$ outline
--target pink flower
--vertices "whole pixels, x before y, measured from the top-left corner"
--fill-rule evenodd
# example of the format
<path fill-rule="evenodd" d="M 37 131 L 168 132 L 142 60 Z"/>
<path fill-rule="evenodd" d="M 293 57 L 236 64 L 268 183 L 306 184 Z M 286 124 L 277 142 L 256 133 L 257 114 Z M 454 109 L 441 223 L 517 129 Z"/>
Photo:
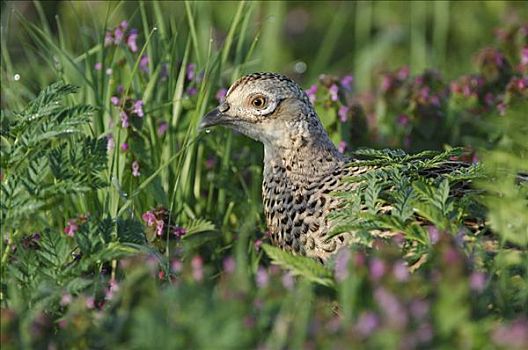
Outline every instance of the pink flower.
<path fill-rule="evenodd" d="M 124 35 L 124 29 L 119 26 L 114 29 L 114 44 L 118 45 L 119 44 L 120 44 L 123 39 Z"/>
<path fill-rule="evenodd" d="M 128 21 L 126 20 L 124 20 L 120 22 L 119 26 L 123 31 L 127 29 L 128 27 Z"/>
<path fill-rule="evenodd" d="M 162 220 L 157 220 L 156 223 L 156 233 L 158 236 L 162 236 L 163 234 L 164 225 L 164 221 Z"/>
<path fill-rule="evenodd" d="M 225 272 L 229 274 L 231 274 L 235 271 L 236 267 L 236 263 L 235 259 L 231 256 L 227 256 L 223 261 L 223 267 Z"/>
<path fill-rule="evenodd" d="M 194 87 L 189 87 L 186 89 L 186 93 L 190 96 L 193 96 L 197 94 L 197 89 Z"/>
<path fill-rule="evenodd" d="M 114 294 L 118 292 L 119 290 L 119 286 L 115 280 L 113 279 L 112 278 L 109 282 L 109 285 L 105 293 L 105 298 L 106 300 L 110 300 L 113 298 Z"/>
<path fill-rule="evenodd" d="M 114 42 L 114 38 L 112 32 L 107 31 L 105 34 L 104 42 L 104 46 L 107 47 L 113 44 Z"/>
<path fill-rule="evenodd" d="M 95 70 L 100 71 L 102 68 L 102 64 L 101 62 L 97 62 L 94 66 Z"/>
<path fill-rule="evenodd" d="M 85 304 L 88 309 L 94 309 L 95 307 L 95 300 L 92 296 L 86 298 L 86 302 Z"/>
<path fill-rule="evenodd" d="M 269 276 L 266 269 L 262 267 L 259 267 L 259 268 L 257 271 L 255 278 L 256 283 L 259 288 L 263 288 L 267 286 L 269 282 Z"/>
<path fill-rule="evenodd" d="M 112 135 L 110 134 L 109 134 L 106 136 L 107 140 L 107 150 L 109 153 L 112 152 L 115 146 L 115 142 Z"/>
<path fill-rule="evenodd" d="M 161 122 L 158 127 L 157 130 L 157 135 L 160 137 L 164 135 L 167 130 L 169 126 L 167 122 Z"/>
<path fill-rule="evenodd" d="M 398 116 L 397 123 L 402 126 L 404 126 L 408 125 L 409 121 L 409 117 L 405 114 L 402 114 Z"/>
<path fill-rule="evenodd" d="M 501 325 L 494 330 L 492 334 L 492 338 L 493 342 L 505 348 L 526 349 L 528 346 L 528 320 L 525 318 L 519 318 L 508 324 Z"/>
<path fill-rule="evenodd" d="M 332 101 L 337 101 L 338 99 L 338 86 L 336 84 L 332 84 L 329 89 L 330 97 Z"/>
<path fill-rule="evenodd" d="M 142 100 L 138 100 L 134 102 L 133 107 L 133 113 L 134 113 L 139 117 L 143 117 L 144 115 L 143 106 L 143 102 Z"/>
<path fill-rule="evenodd" d="M 341 122 L 344 123 L 346 122 L 348 118 L 348 114 L 349 108 L 346 106 L 341 106 L 339 109 L 338 114 Z"/>
<path fill-rule="evenodd" d="M 175 227 L 173 230 L 173 234 L 177 237 L 181 237 L 185 235 L 187 232 L 187 230 L 185 228 L 181 227 Z"/>
<path fill-rule="evenodd" d="M 385 273 L 386 267 L 385 268 L 385 263 L 381 260 L 377 258 L 375 258 L 370 261 L 369 267 L 370 277 L 375 281 L 380 279 Z"/>
<path fill-rule="evenodd" d="M 309 89 L 305 91 L 307 95 L 309 98 L 310 102 L 312 105 L 314 104 L 316 99 L 316 95 L 318 88 L 316 84 L 313 84 Z"/>
<path fill-rule="evenodd" d="M 528 65 L 528 47 L 525 47 L 521 49 L 521 64 L 524 66 Z"/>
<path fill-rule="evenodd" d="M 181 261 L 176 259 L 172 261 L 171 265 L 171 269 L 174 273 L 178 273 L 182 271 L 183 269 L 183 265 Z"/>
<path fill-rule="evenodd" d="M 146 212 L 142 214 L 142 220 L 146 222 L 147 226 L 151 226 L 155 223 L 157 219 L 155 215 L 150 211 L 146 211 Z"/>
<path fill-rule="evenodd" d="M 227 91 L 227 89 L 226 88 L 222 88 L 218 90 L 215 96 L 216 100 L 217 98 L 218 103 L 223 103 L 225 99 Z"/>
<path fill-rule="evenodd" d="M 410 71 L 408 66 L 403 66 L 405 67 L 400 68 L 397 73 L 397 78 L 402 81 L 407 79 L 409 77 Z"/>
<path fill-rule="evenodd" d="M 130 50 L 130 51 L 134 52 L 134 53 L 138 51 L 138 49 L 136 41 L 138 36 L 138 32 L 137 29 L 132 29 L 127 39 L 127 45 Z"/>
<path fill-rule="evenodd" d="M 215 167 L 216 163 L 216 158 L 213 157 L 209 157 L 205 162 L 205 168 L 209 170 L 213 169 Z"/>
<path fill-rule="evenodd" d="M 194 256 L 191 261 L 192 273 L 193 278 L 196 282 L 200 282 L 202 281 L 204 276 L 203 265 L 203 259 L 199 256 Z"/>
<path fill-rule="evenodd" d="M 409 278 L 409 271 L 407 267 L 403 261 L 398 261 L 394 264 L 393 269 L 393 274 L 397 281 L 404 282 L 408 280 Z"/>
<path fill-rule="evenodd" d="M 347 143 L 346 142 L 342 140 L 342 142 L 341 140 L 338 146 L 338 150 L 340 153 L 344 153 L 346 149 L 347 145 Z"/>
<path fill-rule="evenodd" d="M 120 113 L 120 117 L 121 123 L 122 128 L 128 128 L 129 126 L 129 121 L 128 116 L 125 111 L 121 111 Z"/>
<path fill-rule="evenodd" d="M 292 290 L 293 290 L 295 282 L 293 274 L 291 272 L 287 272 L 285 273 L 284 273 L 281 279 L 282 284 L 284 288 L 291 291 Z"/>
<path fill-rule="evenodd" d="M 469 278 L 470 288 L 474 291 L 480 293 L 485 289 L 486 283 L 486 275 L 482 272 L 480 272 L 476 271 L 471 274 Z"/>
<path fill-rule="evenodd" d="M 139 177 L 140 175 L 140 167 L 138 162 L 137 160 L 132 163 L 132 175 L 135 177 Z"/>
<path fill-rule="evenodd" d="M 431 244 L 435 244 L 439 241 L 440 237 L 440 233 L 438 229 L 434 226 L 432 225 L 430 225 L 426 227 L 429 235 L 429 239 L 431 243 Z"/>
<path fill-rule="evenodd" d="M 63 294 L 60 301 L 60 305 L 63 306 L 69 305 L 72 301 L 72 295 L 68 293 L 64 293 L 66 294 Z"/>
<path fill-rule="evenodd" d="M 186 74 L 187 80 L 191 81 L 194 79 L 195 75 L 196 64 L 192 63 L 190 63 L 189 65 L 188 63 L 186 70 Z"/>
<path fill-rule="evenodd" d="M 351 257 L 351 251 L 346 247 L 342 247 L 338 252 L 336 257 L 335 264 L 334 272 L 336 280 L 340 282 L 344 281 L 349 275 L 349 264 Z"/>
<path fill-rule="evenodd" d="M 146 73 L 150 72 L 149 71 L 149 58 L 147 55 L 143 55 L 140 60 L 139 65 L 140 70 Z"/>
<path fill-rule="evenodd" d="M 110 100 L 112 105 L 116 106 L 120 104 L 120 99 L 116 96 L 112 96 Z"/>
<path fill-rule="evenodd" d="M 359 317 L 357 322 L 355 328 L 359 334 L 365 337 L 369 335 L 376 330 L 379 325 L 379 319 L 377 315 L 372 312 L 363 312 Z"/>
<path fill-rule="evenodd" d="M 354 79 L 352 75 L 347 75 L 343 77 L 340 82 L 342 87 L 347 90 L 350 91 L 352 90 L 352 86 L 351 85 Z"/>
<path fill-rule="evenodd" d="M 78 226 L 75 219 L 71 219 L 67 221 L 69 222 L 68 223 L 64 229 L 64 233 L 69 236 L 72 237 L 74 236 L 75 232 L 77 232 L 79 227 Z"/>
<path fill-rule="evenodd" d="M 125 152 L 128 151 L 129 147 L 128 143 L 123 143 L 121 146 L 121 151 Z"/>

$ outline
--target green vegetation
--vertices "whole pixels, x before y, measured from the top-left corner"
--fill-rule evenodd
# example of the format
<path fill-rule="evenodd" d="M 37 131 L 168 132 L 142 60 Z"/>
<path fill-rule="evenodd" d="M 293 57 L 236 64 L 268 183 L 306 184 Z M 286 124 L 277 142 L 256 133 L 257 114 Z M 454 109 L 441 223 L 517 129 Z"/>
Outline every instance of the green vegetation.
<path fill-rule="evenodd" d="M 1 340 L 3 349 L 64 348 L 199 348 L 210 349 L 387 348 L 438 348 L 519 349 L 528 347 L 528 142 L 528 10 L 518 2 L 360 2 L 356 3 L 242 2 L 36 2 L 30 3 L 2 2 L 1 199 Z M 198 134 L 199 118 L 222 99 L 229 84 L 245 72 L 276 70 L 298 80 L 306 89 L 333 141 L 344 151 L 380 168 L 352 181 L 361 181 L 362 192 L 334 194 L 348 199 L 349 205 L 335 215 L 336 231 L 357 230 L 357 244 L 341 251 L 325 266 L 307 258 L 293 256 L 270 245 L 262 215 L 261 194 L 262 150 L 256 142 L 221 129 Z M 422 175 L 455 160 L 466 162 L 468 167 L 427 179 Z M 399 235 L 383 236 L 383 229 L 398 230 Z M 390 216 L 383 208 L 392 205 Z"/>

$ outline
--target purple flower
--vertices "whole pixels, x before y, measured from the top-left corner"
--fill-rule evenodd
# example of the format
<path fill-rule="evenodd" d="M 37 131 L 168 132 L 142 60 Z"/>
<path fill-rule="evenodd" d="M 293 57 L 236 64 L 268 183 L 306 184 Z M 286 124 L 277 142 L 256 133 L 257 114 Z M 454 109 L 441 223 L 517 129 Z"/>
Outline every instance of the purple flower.
<path fill-rule="evenodd" d="M 402 126 L 405 127 L 407 125 L 408 125 L 410 119 L 409 118 L 406 114 L 402 114 L 398 116 L 397 123 Z"/>
<path fill-rule="evenodd" d="M 426 227 L 429 235 L 429 239 L 431 243 L 431 244 L 435 244 L 439 241 L 440 237 L 440 233 L 438 229 L 434 226 L 432 225 L 430 225 Z"/>
<path fill-rule="evenodd" d="M 113 279 L 112 279 L 109 281 L 109 285 L 105 293 L 105 299 L 107 300 L 111 300 L 113 297 L 115 293 L 119 291 L 119 286 L 115 280 Z"/>
<path fill-rule="evenodd" d="M 127 45 L 130 50 L 130 51 L 134 52 L 134 53 L 138 51 L 138 47 L 136 41 L 138 36 L 138 32 L 135 28 L 131 30 L 129 35 L 127 39 Z"/>
<path fill-rule="evenodd" d="M 124 35 L 124 30 L 121 26 L 117 26 L 114 30 L 114 44 L 118 45 L 119 44 L 120 44 L 123 39 Z"/>
<path fill-rule="evenodd" d="M 122 128 L 127 128 L 129 127 L 129 123 L 128 116 L 125 111 L 121 111 L 120 113 L 120 117 L 121 123 Z"/>
<path fill-rule="evenodd" d="M 338 150 L 340 153 L 344 153 L 346 149 L 347 145 L 347 143 L 346 142 L 342 140 L 342 142 L 341 140 L 338 146 Z"/>
<path fill-rule="evenodd" d="M 112 105 L 116 106 L 120 104 L 120 99 L 116 96 L 112 96 L 110 100 Z"/>
<path fill-rule="evenodd" d="M 140 60 L 139 65 L 140 70 L 146 73 L 150 72 L 149 71 L 149 59 L 148 55 L 143 55 Z"/>
<path fill-rule="evenodd" d="M 167 130 L 169 126 L 169 124 L 167 122 L 163 121 L 158 126 L 157 131 L 157 135 L 160 137 L 164 135 Z"/>
<path fill-rule="evenodd" d="M 200 282 L 202 281 L 204 276 L 203 267 L 203 259 L 199 256 L 194 256 L 191 261 L 192 273 L 193 278 L 196 282 Z"/>
<path fill-rule="evenodd" d="M 190 96 L 193 96 L 197 94 L 197 89 L 194 87 L 189 87 L 186 89 L 186 93 Z"/>
<path fill-rule="evenodd" d="M 424 300 L 418 299 L 412 301 L 409 307 L 409 310 L 411 314 L 417 321 L 421 321 L 422 320 L 426 317 L 429 311 L 430 307 L 428 302 Z"/>
<path fill-rule="evenodd" d="M 126 20 L 124 20 L 120 22 L 119 26 L 124 32 L 128 27 L 128 21 Z"/>
<path fill-rule="evenodd" d="M 173 233 L 177 238 L 184 236 L 187 232 L 187 230 L 183 227 L 178 227 L 180 226 L 173 228 Z"/>
<path fill-rule="evenodd" d="M 284 273 L 281 279 L 282 284 L 284 288 L 291 291 L 294 287 L 295 281 L 292 273 L 291 272 L 288 272 Z"/>
<path fill-rule="evenodd" d="M 314 104 L 316 99 L 316 95 L 318 88 L 316 84 L 313 84 L 309 89 L 305 91 L 307 95 L 309 98 L 310 102 L 312 105 Z"/>
<path fill-rule="evenodd" d="M 162 220 L 157 220 L 156 223 L 156 233 L 158 236 L 162 236 L 163 234 L 164 225 L 164 221 Z"/>
<path fill-rule="evenodd" d="M 94 309 L 95 307 L 95 300 L 94 298 L 90 296 L 91 297 L 87 297 L 86 300 L 85 304 L 88 309 Z"/>
<path fill-rule="evenodd" d="M 377 288 L 374 293 L 374 298 L 378 304 L 380 308 L 384 313 L 388 320 L 391 325 L 400 329 L 405 328 L 408 320 L 408 317 L 406 311 L 394 295 L 383 288 Z"/>
<path fill-rule="evenodd" d="M 336 84 L 332 84 L 329 89 L 330 97 L 332 101 L 337 101 L 338 99 L 338 86 Z"/>
<path fill-rule="evenodd" d="M 121 146 L 121 151 L 125 152 L 128 151 L 129 147 L 128 143 L 123 143 Z"/>
<path fill-rule="evenodd" d="M 390 75 L 386 74 L 388 75 L 384 75 L 382 79 L 381 88 L 382 92 L 386 92 L 390 90 L 392 87 L 393 83 L 393 79 Z"/>
<path fill-rule="evenodd" d="M 106 136 L 107 140 L 107 150 L 109 153 L 112 152 L 115 146 L 115 142 L 112 135 L 110 134 L 109 134 Z"/>
<path fill-rule="evenodd" d="M 352 90 L 352 86 L 351 85 L 354 79 L 352 75 L 347 75 L 343 77 L 340 82 L 342 87 L 346 90 L 350 91 Z"/>
<path fill-rule="evenodd" d="M 407 281 L 409 278 L 409 271 L 407 267 L 404 262 L 400 260 L 400 261 L 395 262 L 394 266 L 393 267 L 393 271 L 392 271 L 394 276 L 398 281 L 403 282 Z"/>
<path fill-rule="evenodd" d="M 139 117 L 143 117 L 144 116 L 143 105 L 143 101 L 141 100 L 136 100 L 134 103 L 132 108 L 134 113 Z"/>
<path fill-rule="evenodd" d="M 64 293 L 61 298 L 60 303 L 61 306 L 65 306 L 69 305 L 72 301 L 72 295 L 68 293 Z"/>
<path fill-rule="evenodd" d="M 106 47 L 112 45 L 114 42 L 114 38 L 112 32 L 108 31 L 105 34 L 104 42 L 104 46 Z"/>
<path fill-rule="evenodd" d="M 339 109 L 338 114 L 341 122 L 344 123 L 347 121 L 348 117 L 348 115 L 349 107 L 345 106 L 341 106 Z"/>
<path fill-rule="evenodd" d="M 335 262 L 335 267 L 334 272 L 336 280 L 341 282 L 345 280 L 348 276 L 349 270 L 348 272 L 348 267 L 351 256 L 350 249 L 345 247 L 338 250 Z"/>
<path fill-rule="evenodd" d="M 269 282 L 269 277 L 267 271 L 267 270 L 262 267 L 259 267 L 259 269 L 257 271 L 255 278 L 256 283 L 259 288 L 263 288 L 267 286 Z"/>
<path fill-rule="evenodd" d="M 528 347 L 528 320 L 525 318 L 518 318 L 509 324 L 505 325 L 501 325 L 493 331 L 492 335 L 492 339 L 496 344 L 504 347 L 505 348 L 513 348 L 520 349 Z"/>
<path fill-rule="evenodd" d="M 375 281 L 380 279 L 385 273 L 386 268 L 384 262 L 378 258 L 373 258 L 370 262 L 369 267 L 370 277 Z"/>
<path fill-rule="evenodd" d="M 474 291 L 480 293 L 485 289 L 486 283 L 486 275 L 482 272 L 481 272 L 476 271 L 471 274 L 469 278 L 470 288 Z"/>
<path fill-rule="evenodd" d="M 506 114 L 506 109 L 507 105 L 502 101 L 500 101 L 496 106 L 498 110 L 500 115 L 503 116 Z"/>
<path fill-rule="evenodd" d="M 191 81 L 194 79 L 195 75 L 196 64 L 192 63 L 191 63 L 187 65 L 186 70 L 186 74 L 187 80 Z"/>
<path fill-rule="evenodd" d="M 97 62 L 94 66 L 94 69 L 98 71 L 100 71 L 102 68 L 102 64 L 101 62 Z"/>
<path fill-rule="evenodd" d="M 75 232 L 77 232 L 79 227 L 78 226 L 76 220 L 72 219 L 68 220 L 68 223 L 64 229 L 64 233 L 69 236 L 72 237 L 74 236 Z"/>
<path fill-rule="evenodd" d="M 157 219 L 155 215 L 150 211 L 146 211 L 146 212 L 142 214 L 142 219 L 146 222 L 147 226 L 152 226 L 155 222 Z"/>
<path fill-rule="evenodd" d="M 528 47 L 525 47 L 521 49 L 521 64 L 524 66 L 528 65 Z"/>
<path fill-rule="evenodd" d="M 408 66 L 403 66 L 405 67 L 400 68 L 397 73 L 397 78 L 401 81 L 405 80 L 409 77 L 410 71 Z"/>
<path fill-rule="evenodd" d="M 216 164 L 216 158 L 212 157 L 210 157 L 205 161 L 205 165 L 206 169 L 210 170 L 214 168 Z"/>
<path fill-rule="evenodd" d="M 171 262 L 171 269 L 174 273 L 178 273 L 182 271 L 183 267 L 183 265 L 181 261 L 177 259 L 176 259 Z"/>
<path fill-rule="evenodd" d="M 133 161 L 132 166 L 132 175 L 135 177 L 139 177 L 140 175 L 140 167 L 138 161 L 136 160 L 137 161 Z"/>
<path fill-rule="evenodd" d="M 217 98 L 218 103 L 223 103 L 225 99 L 227 91 L 227 89 L 226 88 L 222 88 L 218 90 L 215 96 L 216 100 Z"/>
<path fill-rule="evenodd" d="M 358 318 L 355 328 L 359 334 L 364 337 L 368 336 L 373 332 L 374 332 L 379 325 L 379 319 L 377 315 L 372 312 L 363 312 Z"/>
<path fill-rule="evenodd" d="M 122 95 L 124 92 L 124 86 L 121 84 L 119 84 L 116 89 L 116 92 L 120 95 Z"/>
<path fill-rule="evenodd" d="M 229 274 L 231 274 L 235 271 L 236 267 L 236 263 L 235 259 L 231 256 L 227 256 L 223 261 L 223 267 L 225 272 Z"/>

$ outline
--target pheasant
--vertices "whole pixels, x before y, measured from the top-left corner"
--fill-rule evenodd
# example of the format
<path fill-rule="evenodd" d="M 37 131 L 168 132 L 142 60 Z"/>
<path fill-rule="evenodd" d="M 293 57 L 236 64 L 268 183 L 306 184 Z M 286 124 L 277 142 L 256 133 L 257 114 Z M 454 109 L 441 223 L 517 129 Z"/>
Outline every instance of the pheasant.
<path fill-rule="evenodd" d="M 200 127 L 205 128 L 218 125 L 223 125 L 258 141 L 264 145 L 264 165 L 262 191 L 264 209 L 272 244 L 293 253 L 315 258 L 325 263 L 340 247 L 351 243 L 352 235 L 343 234 L 331 236 L 332 222 L 329 214 L 343 206 L 342 200 L 332 194 L 337 191 L 352 191 L 358 183 L 342 180 L 346 177 L 357 176 L 369 171 L 371 167 L 363 165 L 356 166 L 354 160 L 346 157 L 336 149 L 322 125 L 306 93 L 293 81 L 284 75 L 273 73 L 253 73 L 238 79 L 228 90 L 224 102 L 203 117 Z"/>

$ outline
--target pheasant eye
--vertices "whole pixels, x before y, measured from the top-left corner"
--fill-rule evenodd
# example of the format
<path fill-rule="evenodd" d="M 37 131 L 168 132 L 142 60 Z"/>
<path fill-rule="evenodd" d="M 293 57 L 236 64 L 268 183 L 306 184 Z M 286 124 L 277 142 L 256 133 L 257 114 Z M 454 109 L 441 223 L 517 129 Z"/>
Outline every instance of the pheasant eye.
<path fill-rule="evenodd" d="M 252 106 L 259 109 L 264 107 L 266 104 L 266 100 L 264 96 L 256 96 L 258 97 L 254 97 L 251 101 Z"/>

